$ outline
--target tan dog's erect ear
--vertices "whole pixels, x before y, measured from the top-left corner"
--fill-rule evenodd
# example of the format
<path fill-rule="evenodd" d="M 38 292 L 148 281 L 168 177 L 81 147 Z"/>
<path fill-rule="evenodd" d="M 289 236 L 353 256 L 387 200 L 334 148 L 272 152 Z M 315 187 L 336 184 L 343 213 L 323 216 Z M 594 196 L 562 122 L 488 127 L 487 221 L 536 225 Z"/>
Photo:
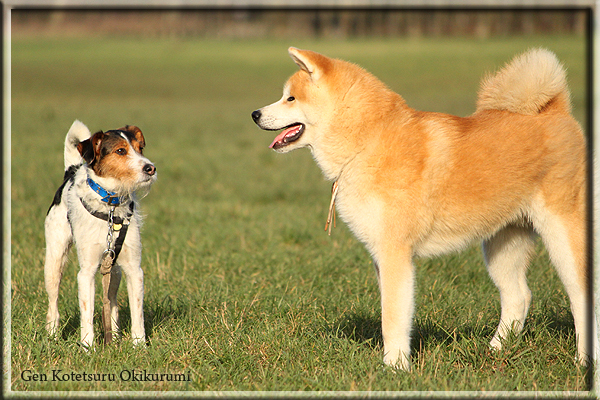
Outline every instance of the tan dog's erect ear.
<path fill-rule="evenodd" d="M 331 64 L 331 59 L 318 53 L 307 50 L 302 50 L 292 47 L 287 50 L 293 60 L 301 69 L 310 74 L 311 78 L 315 80 L 319 79 L 329 68 Z"/>

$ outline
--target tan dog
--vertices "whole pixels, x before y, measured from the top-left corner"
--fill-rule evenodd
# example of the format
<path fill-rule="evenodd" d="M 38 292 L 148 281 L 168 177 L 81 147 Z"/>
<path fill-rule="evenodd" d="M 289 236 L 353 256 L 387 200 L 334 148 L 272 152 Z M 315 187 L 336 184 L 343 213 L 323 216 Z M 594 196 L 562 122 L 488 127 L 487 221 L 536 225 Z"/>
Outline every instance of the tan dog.
<path fill-rule="evenodd" d="M 475 114 L 465 118 L 444 114 L 414 110 L 376 78 L 356 65 L 308 51 L 290 48 L 289 53 L 300 69 L 287 81 L 281 100 L 254 112 L 251 116 L 261 129 L 282 130 L 270 147 L 281 153 L 308 146 L 327 179 L 336 182 L 335 203 L 342 218 L 372 254 L 377 271 L 381 295 L 384 363 L 406 370 L 410 368 L 410 337 L 414 308 L 414 256 L 431 256 L 462 249 L 475 240 L 482 240 L 487 268 L 501 295 L 501 321 L 490 344 L 498 350 L 510 331 L 517 333 L 522 329 L 531 300 L 531 293 L 526 282 L 526 271 L 534 246 L 535 233 L 541 236 L 569 296 L 576 329 L 579 360 L 584 363 L 590 354 L 587 317 L 589 278 L 586 260 L 586 150 L 582 129 L 571 115 L 570 97 L 565 72 L 554 54 L 544 49 L 535 49 L 517 57 L 499 72 L 483 81 Z"/>

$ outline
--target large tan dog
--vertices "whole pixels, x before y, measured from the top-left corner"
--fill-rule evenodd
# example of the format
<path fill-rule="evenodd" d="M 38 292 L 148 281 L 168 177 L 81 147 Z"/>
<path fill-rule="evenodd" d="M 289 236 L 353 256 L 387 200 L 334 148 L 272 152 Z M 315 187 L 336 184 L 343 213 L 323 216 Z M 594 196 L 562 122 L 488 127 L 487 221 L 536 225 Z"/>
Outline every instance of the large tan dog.
<path fill-rule="evenodd" d="M 498 350 L 511 330 L 517 334 L 522 328 L 530 305 L 531 293 L 526 282 L 526 271 L 534 246 L 535 233 L 541 236 L 569 296 L 576 329 L 579 360 L 584 363 L 590 355 L 587 316 L 589 277 L 586 262 L 586 161 L 585 140 L 581 128 L 571 115 L 570 97 L 565 72 L 554 54 L 544 49 L 533 49 L 519 56 L 497 73 L 482 82 L 475 114 L 465 118 L 439 113 L 417 111 L 409 107 L 402 98 L 369 73 L 356 65 L 309 51 L 290 48 L 289 53 L 300 69 L 286 83 L 283 96 L 279 101 L 254 112 L 251 116 L 261 129 L 282 130 L 270 146 L 281 153 L 308 146 L 327 179 L 336 182 L 335 203 L 342 218 L 372 254 L 377 271 L 381 295 L 384 363 L 410 370 L 410 337 L 414 308 L 414 256 L 431 256 L 463 248 L 475 240 L 481 240 L 489 274 L 501 293 L 501 320 L 490 345 Z"/>

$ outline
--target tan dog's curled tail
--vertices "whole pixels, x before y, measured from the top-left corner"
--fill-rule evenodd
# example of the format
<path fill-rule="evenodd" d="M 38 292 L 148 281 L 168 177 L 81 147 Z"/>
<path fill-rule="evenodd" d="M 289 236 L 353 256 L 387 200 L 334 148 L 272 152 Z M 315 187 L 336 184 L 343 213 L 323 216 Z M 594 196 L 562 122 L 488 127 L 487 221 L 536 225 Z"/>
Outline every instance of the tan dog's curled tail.
<path fill-rule="evenodd" d="M 526 115 L 534 115 L 549 109 L 568 114 L 571 112 L 570 95 L 567 83 L 565 70 L 553 52 L 540 48 L 533 48 L 516 57 L 498 72 L 483 79 L 478 95 L 477 111 L 488 110 L 503 110 Z"/>

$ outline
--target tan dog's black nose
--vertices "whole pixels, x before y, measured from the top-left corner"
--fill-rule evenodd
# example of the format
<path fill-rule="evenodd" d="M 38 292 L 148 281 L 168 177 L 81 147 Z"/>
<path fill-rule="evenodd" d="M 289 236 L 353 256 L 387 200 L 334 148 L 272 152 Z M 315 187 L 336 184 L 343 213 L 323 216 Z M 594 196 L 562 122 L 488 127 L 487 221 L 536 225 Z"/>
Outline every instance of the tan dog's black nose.
<path fill-rule="evenodd" d="M 257 123 L 261 116 L 261 111 L 259 110 L 255 110 L 257 111 L 252 112 L 252 117 L 255 123 Z"/>

